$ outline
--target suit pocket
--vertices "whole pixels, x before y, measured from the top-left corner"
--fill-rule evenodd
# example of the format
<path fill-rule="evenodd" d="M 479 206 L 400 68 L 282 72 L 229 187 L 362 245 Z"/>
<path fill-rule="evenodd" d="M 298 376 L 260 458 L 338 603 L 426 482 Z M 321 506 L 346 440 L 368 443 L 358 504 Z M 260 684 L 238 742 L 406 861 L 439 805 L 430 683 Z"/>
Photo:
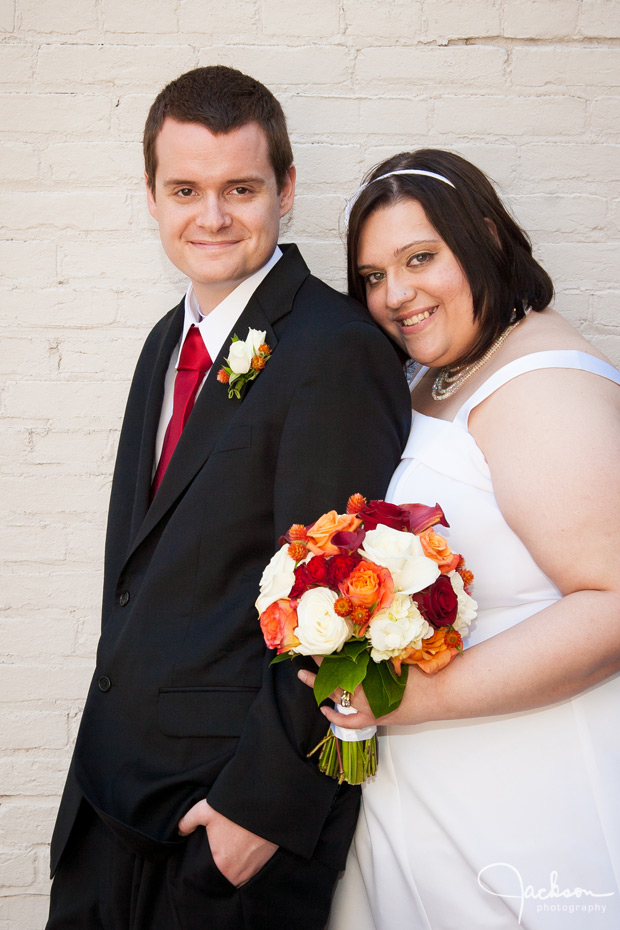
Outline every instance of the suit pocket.
<path fill-rule="evenodd" d="M 222 452 L 239 450 L 251 447 L 252 434 L 251 436 L 252 428 L 250 425 L 239 425 L 228 429 L 217 444 L 214 450 L 214 454 Z"/>
<path fill-rule="evenodd" d="M 239 737 L 251 706 L 258 692 L 258 688 L 173 688 L 160 690 L 158 704 L 158 726 L 165 735 L 175 737 Z"/>

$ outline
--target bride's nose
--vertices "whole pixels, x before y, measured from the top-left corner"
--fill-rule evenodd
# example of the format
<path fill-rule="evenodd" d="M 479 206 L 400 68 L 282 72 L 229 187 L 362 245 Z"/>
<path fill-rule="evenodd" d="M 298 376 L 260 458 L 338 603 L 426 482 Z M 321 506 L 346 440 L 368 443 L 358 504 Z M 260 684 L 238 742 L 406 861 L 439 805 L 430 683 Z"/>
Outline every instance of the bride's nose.
<path fill-rule="evenodd" d="M 396 310 L 415 297 L 416 292 L 410 280 L 399 274 L 395 275 L 388 275 L 386 293 L 386 304 L 389 309 Z"/>

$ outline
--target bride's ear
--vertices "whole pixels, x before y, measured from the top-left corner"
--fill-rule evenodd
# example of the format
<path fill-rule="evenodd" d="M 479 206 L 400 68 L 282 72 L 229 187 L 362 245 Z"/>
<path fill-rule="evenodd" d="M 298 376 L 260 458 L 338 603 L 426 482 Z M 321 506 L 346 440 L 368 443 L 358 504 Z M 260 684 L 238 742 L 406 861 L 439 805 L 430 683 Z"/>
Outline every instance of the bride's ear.
<path fill-rule="evenodd" d="M 496 224 L 489 218 L 485 216 L 485 222 L 489 229 L 499 248 L 501 249 L 501 242 L 497 230 Z"/>

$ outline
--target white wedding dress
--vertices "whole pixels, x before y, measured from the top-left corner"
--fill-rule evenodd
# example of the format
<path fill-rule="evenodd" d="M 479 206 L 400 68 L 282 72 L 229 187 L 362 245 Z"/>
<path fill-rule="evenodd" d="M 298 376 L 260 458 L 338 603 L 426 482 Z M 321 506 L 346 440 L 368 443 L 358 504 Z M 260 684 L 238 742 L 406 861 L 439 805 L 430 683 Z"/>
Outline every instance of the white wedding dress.
<path fill-rule="evenodd" d="M 620 930 L 620 674 L 579 696 L 537 711 L 461 721 L 379 729 L 379 763 L 377 776 L 364 787 L 362 810 L 347 867 L 337 889 L 328 930 L 516 930 Z M 480 608 L 465 646 L 472 646 L 512 626 L 557 600 L 559 593 L 503 519 L 496 502 L 486 460 L 466 427 L 471 410 L 500 386 L 521 373 L 539 368 L 575 368 L 591 371 L 620 384 L 619 372 L 589 354 L 575 351 L 539 352 L 511 362 L 489 378 L 450 422 L 414 413 L 413 430 L 386 497 L 393 502 L 440 503 L 451 526 L 446 534 L 454 551 L 462 553 L 475 576 L 473 592 Z M 619 553 L 602 553 L 600 557 L 620 561 Z M 549 527 L 549 545 L 553 545 L 553 527 Z"/>

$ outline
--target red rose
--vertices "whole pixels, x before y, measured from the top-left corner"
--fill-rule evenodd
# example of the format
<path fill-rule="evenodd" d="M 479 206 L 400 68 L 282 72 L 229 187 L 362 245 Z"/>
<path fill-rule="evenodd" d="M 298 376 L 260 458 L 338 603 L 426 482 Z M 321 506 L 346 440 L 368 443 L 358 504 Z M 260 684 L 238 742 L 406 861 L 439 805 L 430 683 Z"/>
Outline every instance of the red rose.
<path fill-rule="evenodd" d="M 435 629 L 450 626 L 456 618 L 458 606 L 458 600 L 448 575 L 440 575 L 430 586 L 413 596 L 416 601 L 421 612 L 425 618 Z"/>
<path fill-rule="evenodd" d="M 312 557 L 305 565 L 307 575 L 316 586 L 321 585 L 325 583 L 327 575 L 327 571 L 326 556 L 322 555 L 318 555 Z"/>
<path fill-rule="evenodd" d="M 291 590 L 289 593 L 289 597 L 294 600 L 298 600 L 313 584 L 312 579 L 307 570 L 307 563 L 303 563 L 294 570 L 295 581 Z"/>
<path fill-rule="evenodd" d="M 362 558 L 357 555 L 340 555 L 331 557 L 327 565 L 327 584 L 331 587 L 337 587 L 339 583 L 345 580 Z"/>
<path fill-rule="evenodd" d="M 383 524 L 391 528 L 398 530 L 408 529 L 409 522 L 406 513 L 405 515 L 399 506 L 380 500 L 372 500 L 357 514 L 364 522 L 364 530 L 369 531 L 375 529 L 378 524 Z"/>

